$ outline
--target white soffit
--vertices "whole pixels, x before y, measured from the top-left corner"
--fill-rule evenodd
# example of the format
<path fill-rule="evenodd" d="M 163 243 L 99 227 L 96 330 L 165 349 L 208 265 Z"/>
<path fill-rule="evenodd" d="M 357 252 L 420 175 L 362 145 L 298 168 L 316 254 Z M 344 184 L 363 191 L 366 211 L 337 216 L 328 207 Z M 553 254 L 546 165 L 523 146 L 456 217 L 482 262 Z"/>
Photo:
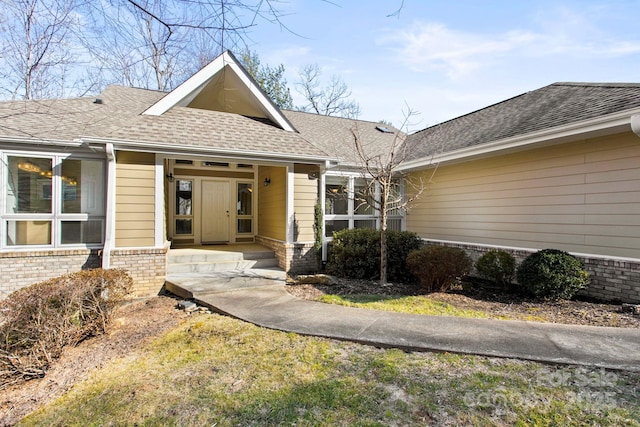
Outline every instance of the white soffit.
<path fill-rule="evenodd" d="M 265 118 L 269 119 L 286 131 L 296 131 L 293 126 L 266 95 L 255 81 L 244 69 L 230 51 L 225 51 L 210 63 L 146 110 L 141 114 L 159 116 L 175 106 L 186 107 L 206 89 L 210 83 L 215 83 L 226 77 L 223 73 L 232 72 L 234 76 L 228 76 L 235 82 L 239 82 L 244 88 L 240 87 L 238 92 L 248 94 L 246 98 L 247 102 L 251 103 L 254 110 L 263 112 Z M 226 111 L 246 115 L 240 111 Z M 225 90 L 224 86 L 220 85 L 218 90 Z"/>

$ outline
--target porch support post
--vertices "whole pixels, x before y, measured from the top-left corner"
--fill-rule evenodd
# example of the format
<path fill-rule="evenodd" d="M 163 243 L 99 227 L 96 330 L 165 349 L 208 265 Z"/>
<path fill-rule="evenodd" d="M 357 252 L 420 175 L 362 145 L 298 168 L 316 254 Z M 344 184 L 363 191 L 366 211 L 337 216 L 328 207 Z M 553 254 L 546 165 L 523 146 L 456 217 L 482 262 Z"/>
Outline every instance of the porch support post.
<path fill-rule="evenodd" d="M 321 226 L 322 240 L 322 261 L 327 261 L 327 242 L 325 230 L 325 217 L 326 213 L 325 210 L 326 202 L 325 204 L 326 192 L 326 167 L 320 167 L 319 186 L 319 201 L 322 213 L 322 222 Z"/>
<path fill-rule="evenodd" d="M 294 237 L 295 214 L 294 205 L 294 179 L 295 181 L 294 164 L 292 163 L 287 165 L 286 170 L 287 174 L 286 185 L 286 216 L 287 220 L 286 237 L 286 243 L 294 243 Z"/>
<path fill-rule="evenodd" d="M 165 228 L 166 230 L 165 217 L 165 205 L 164 201 L 165 195 L 165 183 L 164 162 L 164 158 L 156 153 L 155 160 L 155 214 L 154 223 L 155 231 L 154 246 L 158 248 L 165 245 L 166 235 Z"/>
<path fill-rule="evenodd" d="M 116 185 L 116 161 L 114 147 L 112 143 L 105 143 L 105 152 L 107 160 L 107 190 L 105 220 L 105 236 L 102 257 L 102 268 L 106 269 L 110 268 L 110 257 L 112 248 L 115 246 L 115 229 Z"/>

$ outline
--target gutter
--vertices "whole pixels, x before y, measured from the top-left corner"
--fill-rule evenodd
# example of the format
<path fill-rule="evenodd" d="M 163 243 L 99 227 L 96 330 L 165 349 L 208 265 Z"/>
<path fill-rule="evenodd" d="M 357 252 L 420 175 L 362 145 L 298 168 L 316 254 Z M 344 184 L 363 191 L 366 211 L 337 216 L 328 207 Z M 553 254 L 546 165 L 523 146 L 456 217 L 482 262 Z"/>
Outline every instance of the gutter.
<path fill-rule="evenodd" d="M 409 171 L 436 164 L 467 160 L 471 158 L 486 157 L 494 153 L 502 151 L 512 152 L 533 145 L 543 146 L 561 142 L 575 141 L 581 138 L 602 136 L 622 131 L 632 130 L 636 135 L 640 136 L 640 110 L 634 109 L 601 117 L 568 124 L 523 135 L 508 138 L 448 152 L 437 154 L 423 158 L 402 163 L 398 168 L 398 171 Z"/>
<path fill-rule="evenodd" d="M 67 147 L 80 148 L 87 145 L 83 141 L 75 140 L 74 141 L 64 140 L 44 139 L 36 137 L 0 137 L 0 143 L 23 144 L 35 144 L 49 146 L 54 146 L 58 147 L 62 146 Z"/>
<path fill-rule="evenodd" d="M 114 246 L 115 230 L 115 203 L 116 199 L 115 195 L 116 187 L 116 169 L 115 152 L 113 144 L 109 143 L 105 143 L 105 150 L 107 161 L 107 194 L 105 218 L 105 238 L 102 257 L 102 268 L 106 269 L 110 268 L 110 259 L 111 251 Z"/>
<path fill-rule="evenodd" d="M 640 114 L 636 114 L 631 117 L 631 128 L 634 133 L 638 136 L 640 137 Z"/>
<path fill-rule="evenodd" d="M 219 149 L 194 146 L 178 146 L 172 144 L 153 142 L 126 141 L 122 140 L 101 138 L 85 137 L 81 139 L 87 143 L 111 144 L 116 149 L 176 156 L 184 155 L 206 157 L 216 156 L 239 160 L 272 161 L 279 161 L 289 163 L 293 161 L 300 163 L 312 163 L 324 165 L 328 161 L 336 164 L 340 161 L 336 158 L 328 158 L 327 156 L 305 155 L 298 155 L 274 153 L 244 150 Z"/>

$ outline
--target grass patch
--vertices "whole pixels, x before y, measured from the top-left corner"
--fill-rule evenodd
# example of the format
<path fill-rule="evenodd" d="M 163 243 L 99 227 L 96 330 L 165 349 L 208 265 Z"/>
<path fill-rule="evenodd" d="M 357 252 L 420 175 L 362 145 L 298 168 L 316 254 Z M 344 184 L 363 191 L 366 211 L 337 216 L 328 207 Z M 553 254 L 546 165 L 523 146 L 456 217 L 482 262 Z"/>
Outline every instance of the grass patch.
<path fill-rule="evenodd" d="M 476 318 L 497 318 L 482 311 L 466 309 L 460 309 L 448 303 L 433 300 L 426 296 L 400 296 L 378 295 L 363 294 L 337 295 L 328 294 L 319 297 L 318 302 L 336 304 L 346 306 L 380 310 L 423 315 L 435 315 L 465 317 Z M 508 317 L 499 316 L 500 320 Z"/>
<path fill-rule="evenodd" d="M 56 401 L 23 420 L 22 425 L 205 425 L 228 426 L 296 425 L 300 426 L 333 425 L 375 426 L 424 424 L 469 425 L 640 425 L 639 374 L 542 365 L 532 362 L 448 354 L 408 353 L 393 349 L 384 350 L 371 347 L 268 330 L 218 315 L 203 315 L 194 318 L 154 341 L 142 351 L 114 361 Z"/>

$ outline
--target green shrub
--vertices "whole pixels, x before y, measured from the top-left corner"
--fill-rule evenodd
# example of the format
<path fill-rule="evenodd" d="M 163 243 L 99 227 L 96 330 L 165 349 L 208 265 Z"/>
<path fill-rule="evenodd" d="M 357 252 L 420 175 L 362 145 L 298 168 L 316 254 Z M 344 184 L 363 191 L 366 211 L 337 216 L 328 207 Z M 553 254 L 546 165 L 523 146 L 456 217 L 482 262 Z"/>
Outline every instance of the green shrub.
<path fill-rule="evenodd" d="M 342 230 L 335 233 L 329 254 L 327 266 L 327 272 L 337 276 L 357 279 L 376 280 L 380 278 L 380 231 L 371 229 L 353 229 L 349 230 Z M 415 280 L 406 267 L 406 258 L 409 253 L 421 246 L 421 240 L 415 233 L 391 231 L 387 231 L 388 281 L 410 282 Z"/>
<path fill-rule="evenodd" d="M 460 278 L 468 274 L 472 266 L 472 260 L 463 249 L 444 246 L 428 246 L 411 252 L 408 256 L 407 261 L 407 265 L 411 271 L 420 281 L 421 285 L 425 288 L 427 292 L 433 292 L 446 291 Z"/>
<path fill-rule="evenodd" d="M 417 278 L 411 272 L 407 266 L 406 261 L 409 253 L 422 247 L 422 242 L 420 238 L 417 234 L 410 232 L 387 231 L 387 251 L 388 269 L 387 273 L 388 277 L 391 282 L 408 283 L 412 283 L 417 282 Z"/>
<path fill-rule="evenodd" d="M 584 270 L 584 266 L 581 261 L 566 252 L 553 249 L 546 249 L 535 253 L 526 258 L 517 270 L 517 278 L 520 286 L 528 293 L 538 298 L 555 300 L 560 299 L 570 299 L 581 289 L 585 288 L 590 282 L 589 273 Z"/>
<path fill-rule="evenodd" d="M 516 263 L 515 259 L 510 253 L 500 250 L 490 250 L 490 251 L 482 255 L 475 264 L 476 270 L 481 277 L 492 281 L 499 285 L 504 289 L 508 289 L 515 275 L 515 269 Z"/>
<path fill-rule="evenodd" d="M 44 375 L 51 362 L 59 357 L 66 346 L 72 346 L 91 336 L 106 332 L 114 308 L 130 293 L 132 278 L 123 270 L 113 270 L 93 269 L 70 274 L 35 284 L 19 290 L 9 295 L 7 299 L 0 301 L 0 388 L 9 384 Z"/>

